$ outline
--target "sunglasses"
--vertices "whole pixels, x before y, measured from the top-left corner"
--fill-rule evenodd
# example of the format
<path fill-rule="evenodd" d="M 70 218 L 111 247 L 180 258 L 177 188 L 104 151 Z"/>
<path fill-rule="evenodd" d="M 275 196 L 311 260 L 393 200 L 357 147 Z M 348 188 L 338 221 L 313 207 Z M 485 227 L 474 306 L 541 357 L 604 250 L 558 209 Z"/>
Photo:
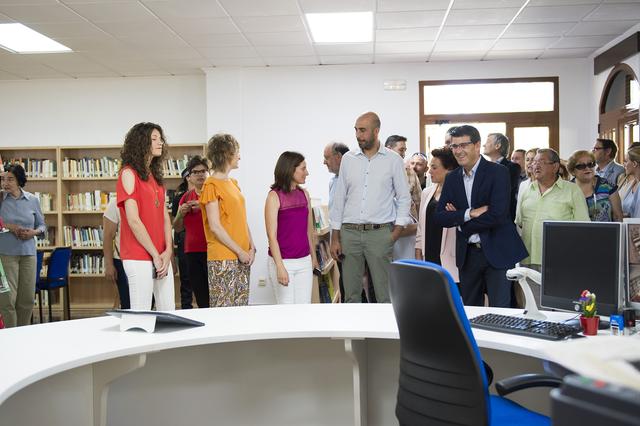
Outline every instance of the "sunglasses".
<path fill-rule="evenodd" d="M 584 164 L 584 163 L 577 164 L 575 165 L 575 169 L 580 170 L 590 169 L 595 167 L 597 163 L 593 162 L 592 162 Z"/>

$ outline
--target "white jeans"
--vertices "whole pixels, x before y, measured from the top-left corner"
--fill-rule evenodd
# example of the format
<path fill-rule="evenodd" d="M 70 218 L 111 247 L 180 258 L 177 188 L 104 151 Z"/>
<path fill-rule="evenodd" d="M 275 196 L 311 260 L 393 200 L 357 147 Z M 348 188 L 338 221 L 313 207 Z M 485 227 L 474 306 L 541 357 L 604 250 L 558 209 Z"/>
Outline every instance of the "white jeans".
<path fill-rule="evenodd" d="M 169 264 L 168 273 L 164 278 L 158 279 L 152 279 L 153 265 L 152 261 L 134 260 L 123 260 L 123 265 L 128 279 L 131 309 L 136 310 L 150 310 L 152 303 L 152 293 L 155 297 L 155 306 L 157 311 L 170 311 L 175 310 L 174 278 L 173 273 L 172 266 Z"/>
<path fill-rule="evenodd" d="M 269 278 L 275 295 L 276 303 L 281 304 L 296 304 L 311 303 L 311 297 L 313 277 L 311 255 L 297 259 L 283 259 L 284 266 L 288 273 L 289 278 L 289 282 L 287 286 L 280 284 L 277 279 L 277 269 L 274 260 L 270 255 L 268 258 L 268 268 Z"/>

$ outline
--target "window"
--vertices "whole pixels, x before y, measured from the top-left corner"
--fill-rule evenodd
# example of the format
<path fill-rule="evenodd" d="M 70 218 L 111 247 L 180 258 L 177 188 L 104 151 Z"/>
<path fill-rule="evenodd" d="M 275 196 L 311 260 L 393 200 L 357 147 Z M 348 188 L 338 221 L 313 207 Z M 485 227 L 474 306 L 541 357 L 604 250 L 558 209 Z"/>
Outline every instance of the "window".
<path fill-rule="evenodd" d="M 632 143 L 640 140 L 638 121 L 638 103 L 640 99 L 640 89 L 634 72 L 627 64 L 618 64 L 610 73 L 605 84 L 600 101 L 599 110 L 599 137 L 610 139 L 617 143 L 619 148 L 617 160 L 621 162 L 624 157 L 624 153 Z"/>
<path fill-rule="evenodd" d="M 498 79 L 484 80 L 420 81 L 420 106 L 421 150 L 426 152 L 443 145 L 446 132 L 452 126 L 463 124 L 471 124 L 479 129 L 483 142 L 487 134 L 497 132 L 505 134 L 512 142 L 511 149 L 523 149 L 549 147 L 558 150 L 559 140 L 558 80 L 558 77 Z"/>

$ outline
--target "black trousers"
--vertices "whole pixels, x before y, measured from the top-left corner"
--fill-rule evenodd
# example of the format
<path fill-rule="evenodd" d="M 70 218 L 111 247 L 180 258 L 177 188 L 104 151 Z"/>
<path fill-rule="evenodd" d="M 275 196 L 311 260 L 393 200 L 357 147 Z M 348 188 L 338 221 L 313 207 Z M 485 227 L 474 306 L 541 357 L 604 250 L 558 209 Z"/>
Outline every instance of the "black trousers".
<path fill-rule="evenodd" d="M 498 269 L 494 268 L 488 263 L 486 258 L 482 249 L 473 245 L 468 245 L 467 251 L 464 265 L 459 270 L 461 295 L 463 300 L 464 305 L 473 306 L 484 306 L 484 294 L 487 294 L 489 301 L 489 306 L 494 307 L 503 307 L 507 308 L 511 307 L 512 289 L 512 282 L 506 278 L 506 273 L 507 269 Z"/>
<path fill-rule="evenodd" d="M 117 278 L 116 282 L 120 300 L 120 309 L 130 309 L 130 301 L 129 288 L 127 276 L 123 266 L 122 260 L 114 258 L 113 261 L 114 266 L 117 273 Z"/>
<path fill-rule="evenodd" d="M 191 286 L 189 273 L 186 258 L 184 251 L 184 233 L 182 233 L 182 238 L 176 238 L 177 242 L 177 248 L 176 255 L 178 259 L 178 265 L 180 277 L 180 289 L 181 309 L 192 309 L 193 292 Z"/>
<path fill-rule="evenodd" d="M 210 306 L 207 263 L 207 253 L 204 252 L 185 253 L 190 284 L 198 306 L 200 308 L 207 308 Z"/>

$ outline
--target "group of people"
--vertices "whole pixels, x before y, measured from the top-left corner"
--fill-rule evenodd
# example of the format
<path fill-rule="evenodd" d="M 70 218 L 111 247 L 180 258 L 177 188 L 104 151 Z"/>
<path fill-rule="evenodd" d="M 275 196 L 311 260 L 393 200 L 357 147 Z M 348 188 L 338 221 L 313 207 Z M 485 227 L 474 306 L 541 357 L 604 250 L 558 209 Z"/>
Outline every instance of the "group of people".
<path fill-rule="evenodd" d="M 592 149 L 575 151 L 565 163 L 551 148 L 512 151 L 508 137 L 499 133 L 488 134 L 483 145 L 477 128 L 467 125 L 449 128 L 442 147 L 431 150 L 430 157 L 420 151 L 405 160 L 407 139 L 394 134 L 382 145 L 379 138 L 381 123 L 378 115 L 370 111 L 358 117 L 354 126 L 358 149 L 351 150 L 341 142 L 332 142 L 324 148 L 324 163 L 334 175 L 329 183 L 330 251 L 340 268 L 340 285 L 343 302 L 374 300 L 388 303 L 388 266 L 393 259 L 414 258 L 441 264 L 459 284 L 464 304 L 509 307 L 518 304 L 505 271 L 518 263 L 540 268 L 542 253 L 542 225 L 545 220 L 621 221 L 623 217 L 639 217 L 640 143 L 634 143 L 626 153 L 624 167 L 616 163 L 617 145 L 609 139 L 597 139 Z M 166 207 L 162 165 L 168 150 L 162 127 L 153 123 L 138 123 L 127 132 L 121 153 L 122 166 L 117 183 L 116 198 L 110 202 L 104 214 L 104 248 L 106 276 L 117 283 L 122 308 L 170 310 L 174 310 L 174 234 L 178 247 L 182 308 L 190 308 L 193 294 L 198 307 L 236 306 L 249 304 L 249 271 L 257 253 L 248 224 L 245 199 L 236 180 L 229 175 L 240 164 L 240 143 L 230 134 L 216 134 L 207 142 L 206 157 L 194 156 L 188 163 L 170 215 Z M 313 273 L 318 264 L 310 196 L 304 186 L 308 173 L 305 158 L 299 152 L 285 151 L 278 158 L 264 208 L 265 227 L 268 240 L 268 275 L 277 303 L 310 303 Z M 7 326 L 30 324 L 35 286 L 36 250 L 34 237 L 46 230 L 38 199 L 23 189 L 28 179 L 21 165 L 10 165 L 2 174 L 0 217 L 7 232 L 0 233 L 0 258 L 11 290 L 0 293 L 0 311 Z M 371 286 L 363 292 L 363 282 Z"/>

